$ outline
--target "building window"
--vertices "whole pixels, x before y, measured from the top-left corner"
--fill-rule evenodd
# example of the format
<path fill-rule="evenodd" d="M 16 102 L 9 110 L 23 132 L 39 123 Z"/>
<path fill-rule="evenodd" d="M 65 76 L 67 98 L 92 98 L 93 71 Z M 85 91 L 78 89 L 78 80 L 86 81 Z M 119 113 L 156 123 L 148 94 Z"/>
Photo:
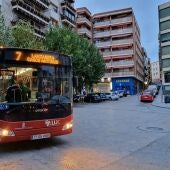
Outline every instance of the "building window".
<path fill-rule="evenodd" d="M 170 16 L 170 7 L 160 10 L 160 18 L 164 18 Z"/>
<path fill-rule="evenodd" d="M 164 74 L 165 82 L 166 83 L 170 83 L 170 72 L 168 72 Z"/>
<path fill-rule="evenodd" d="M 57 14 L 58 12 L 58 7 L 54 6 L 53 9 Z"/>
<path fill-rule="evenodd" d="M 163 68 L 170 67 L 170 59 L 163 59 L 162 62 L 162 66 Z"/>
<path fill-rule="evenodd" d="M 166 47 L 162 47 L 162 55 L 166 55 L 170 54 L 170 46 L 164 46 Z"/>
<path fill-rule="evenodd" d="M 164 33 L 166 34 L 162 34 L 161 37 L 161 42 L 165 42 L 170 41 L 170 33 Z"/>
<path fill-rule="evenodd" d="M 170 20 L 163 22 L 160 24 L 160 30 L 162 31 L 168 29 L 170 29 Z"/>

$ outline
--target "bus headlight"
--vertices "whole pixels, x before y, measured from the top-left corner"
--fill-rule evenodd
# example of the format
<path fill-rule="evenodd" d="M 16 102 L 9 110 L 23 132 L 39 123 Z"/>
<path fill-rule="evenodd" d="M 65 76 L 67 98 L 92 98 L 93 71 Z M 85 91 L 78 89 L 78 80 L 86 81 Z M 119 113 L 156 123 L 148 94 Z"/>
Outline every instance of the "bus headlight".
<path fill-rule="evenodd" d="M 73 122 L 68 122 L 70 123 L 65 124 L 62 129 L 63 130 L 67 130 L 72 128 L 73 126 Z"/>
<path fill-rule="evenodd" d="M 14 132 L 10 130 L 4 129 L 0 129 L 0 136 L 15 136 Z"/>

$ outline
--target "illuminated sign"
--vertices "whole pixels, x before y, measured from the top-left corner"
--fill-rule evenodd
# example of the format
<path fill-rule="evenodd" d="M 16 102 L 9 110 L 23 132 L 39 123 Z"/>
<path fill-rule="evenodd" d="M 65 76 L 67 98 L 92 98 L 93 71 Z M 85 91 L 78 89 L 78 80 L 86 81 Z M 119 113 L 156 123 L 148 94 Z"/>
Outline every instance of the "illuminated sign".
<path fill-rule="evenodd" d="M 129 79 L 124 79 L 120 80 L 116 80 L 116 83 L 125 83 L 129 82 Z"/>
<path fill-rule="evenodd" d="M 15 53 L 15 57 L 16 61 L 25 61 L 34 63 L 38 63 L 51 64 L 58 65 L 59 63 L 58 57 L 57 59 L 55 56 L 49 54 L 41 53 L 28 53 L 28 55 L 27 55 L 24 53 L 20 51 L 16 51 Z"/>

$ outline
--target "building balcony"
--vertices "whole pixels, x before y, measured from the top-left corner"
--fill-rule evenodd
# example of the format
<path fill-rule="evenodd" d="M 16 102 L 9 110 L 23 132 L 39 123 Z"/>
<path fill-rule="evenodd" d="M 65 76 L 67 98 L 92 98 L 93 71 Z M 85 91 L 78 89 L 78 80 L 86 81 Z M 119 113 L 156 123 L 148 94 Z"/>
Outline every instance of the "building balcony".
<path fill-rule="evenodd" d="M 90 20 L 89 20 L 85 17 L 80 17 L 82 18 L 77 18 L 77 22 L 76 20 L 77 24 L 87 23 L 86 24 L 91 27 L 92 27 L 92 24 Z"/>
<path fill-rule="evenodd" d="M 133 29 L 131 28 L 127 28 L 123 29 L 118 29 L 109 31 L 99 32 L 98 32 L 94 34 L 94 38 L 98 38 L 107 37 L 124 34 L 129 34 L 133 33 Z"/>
<path fill-rule="evenodd" d="M 113 56 L 126 55 L 133 55 L 133 50 L 131 49 L 127 49 L 129 50 L 117 50 L 110 52 L 112 51 L 108 52 L 104 52 L 103 55 L 104 56 Z"/>
<path fill-rule="evenodd" d="M 14 10 L 19 13 L 21 13 L 35 21 L 41 23 L 43 25 L 48 25 L 49 23 L 49 21 L 50 19 L 39 12 L 30 6 L 24 3 L 23 1 L 19 0 L 12 0 L 11 2 L 13 10 Z"/>
<path fill-rule="evenodd" d="M 85 34 L 86 35 L 90 38 L 92 38 L 92 32 L 90 31 L 86 28 L 81 28 L 79 29 L 78 30 L 78 34 L 81 35 Z"/>
<path fill-rule="evenodd" d="M 32 3 L 36 4 L 40 7 L 45 10 L 46 9 L 48 9 L 50 4 L 48 0 L 34 0 L 36 1 L 32 1 Z"/>
<path fill-rule="evenodd" d="M 128 45 L 133 43 L 133 39 L 126 39 L 122 40 L 116 40 L 112 41 L 98 42 L 96 44 L 97 47 L 99 48 L 111 46 L 115 46 Z"/>
<path fill-rule="evenodd" d="M 69 9 L 67 10 L 72 11 L 72 13 L 76 14 L 74 13 L 76 13 L 76 9 L 71 5 L 75 2 L 74 1 L 68 0 L 63 0 L 65 1 L 61 3 L 62 10 L 63 9 Z"/>
<path fill-rule="evenodd" d="M 94 29 L 96 27 L 108 26 L 121 24 L 126 23 L 132 22 L 132 17 L 124 17 L 126 18 L 122 18 L 116 19 L 108 20 L 100 22 L 96 22 L 94 25 Z"/>
<path fill-rule="evenodd" d="M 65 22 L 65 24 L 70 26 L 74 28 L 75 26 L 75 21 L 71 19 L 67 16 L 63 14 L 61 14 L 61 19 L 64 24 Z"/>
<path fill-rule="evenodd" d="M 133 67 L 134 65 L 134 61 L 133 60 L 131 61 L 124 61 L 114 62 L 106 63 L 106 66 L 109 67 L 117 68 L 124 67 Z"/>
<path fill-rule="evenodd" d="M 112 19 L 111 21 L 111 25 L 116 25 L 124 23 L 128 23 L 132 22 L 132 17 L 127 17 L 123 18 L 117 19 Z"/>
<path fill-rule="evenodd" d="M 135 73 L 132 71 L 128 71 L 126 72 L 117 72 L 109 73 L 105 73 L 104 77 L 106 78 L 111 77 L 124 77 L 135 76 Z"/>

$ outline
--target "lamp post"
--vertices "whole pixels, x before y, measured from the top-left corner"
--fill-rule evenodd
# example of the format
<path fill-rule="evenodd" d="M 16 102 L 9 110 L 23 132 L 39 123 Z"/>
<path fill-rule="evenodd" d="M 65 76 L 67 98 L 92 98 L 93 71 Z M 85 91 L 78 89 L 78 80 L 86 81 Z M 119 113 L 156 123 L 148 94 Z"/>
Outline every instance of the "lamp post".
<path fill-rule="evenodd" d="M 148 83 L 146 80 L 144 83 L 145 89 L 147 87 Z"/>

